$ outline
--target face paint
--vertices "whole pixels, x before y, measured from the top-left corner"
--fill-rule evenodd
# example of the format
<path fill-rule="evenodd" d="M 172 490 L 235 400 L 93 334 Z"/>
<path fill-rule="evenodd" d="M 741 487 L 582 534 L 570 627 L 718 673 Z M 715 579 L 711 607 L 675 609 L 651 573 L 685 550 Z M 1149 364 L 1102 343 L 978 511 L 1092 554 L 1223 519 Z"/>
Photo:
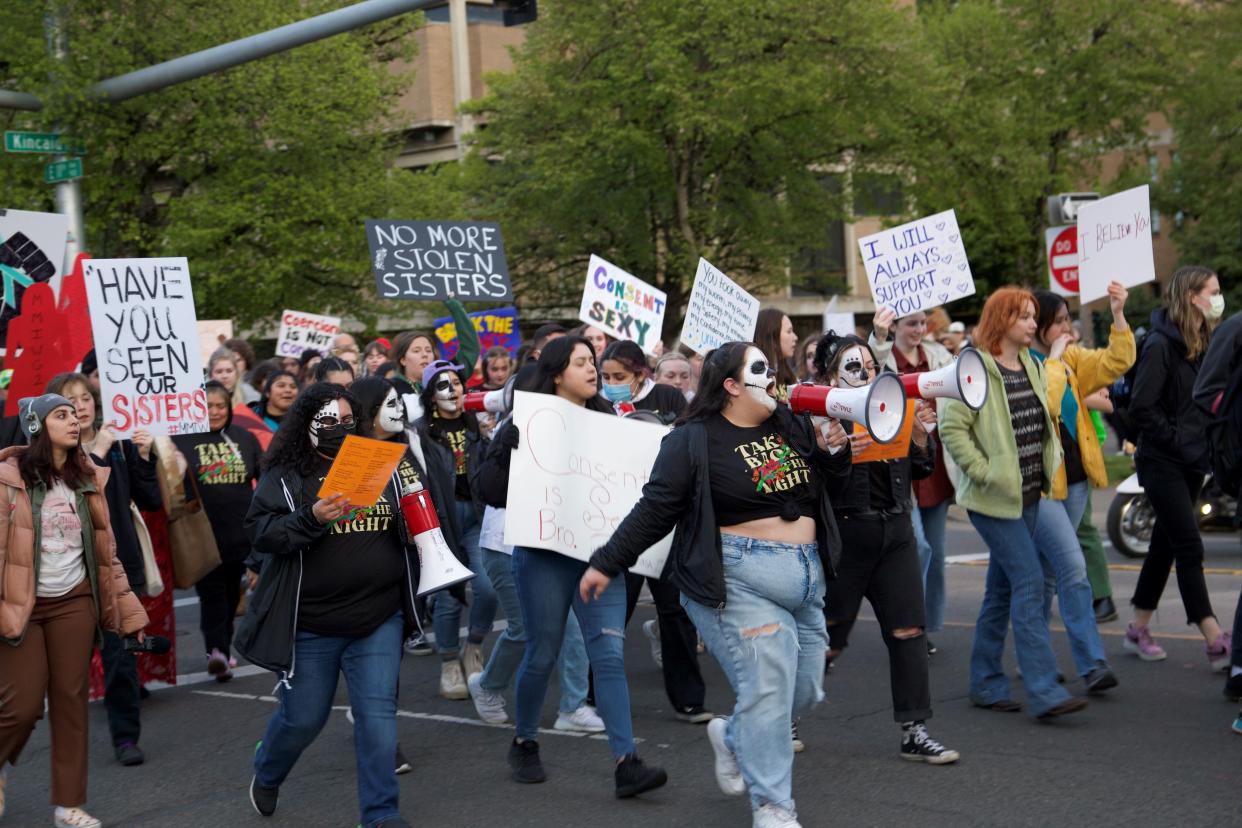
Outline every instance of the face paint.
<path fill-rule="evenodd" d="M 746 352 L 742 374 L 742 382 L 748 394 L 770 412 L 775 410 L 777 404 L 775 398 L 768 394 L 768 389 L 774 385 L 775 371 L 770 368 L 766 357 L 758 348 L 750 347 Z"/>
<path fill-rule="evenodd" d="M 400 433 L 404 427 L 403 416 L 403 407 L 395 389 L 390 389 L 377 414 L 377 424 L 381 430 L 387 433 Z"/>
<path fill-rule="evenodd" d="M 332 458 L 339 452 L 346 435 L 353 432 L 355 423 L 353 417 L 342 418 L 339 400 L 331 400 L 319 409 L 313 417 L 309 430 L 309 440 L 319 453 Z"/>
<path fill-rule="evenodd" d="M 872 377 L 866 367 L 866 352 L 861 346 L 853 345 L 844 351 L 840 359 L 837 380 L 838 387 L 847 388 L 855 388 L 868 385 Z"/>
<path fill-rule="evenodd" d="M 458 407 L 456 396 L 447 372 L 442 372 L 433 379 L 433 398 L 438 409 L 442 412 L 448 414 L 457 413 Z"/>

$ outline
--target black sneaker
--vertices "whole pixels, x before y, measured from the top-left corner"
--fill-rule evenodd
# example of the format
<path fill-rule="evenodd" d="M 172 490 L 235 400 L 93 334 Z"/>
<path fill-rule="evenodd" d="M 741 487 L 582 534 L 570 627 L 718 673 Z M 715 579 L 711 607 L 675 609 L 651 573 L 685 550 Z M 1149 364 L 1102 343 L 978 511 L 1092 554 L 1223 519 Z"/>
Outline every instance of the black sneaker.
<path fill-rule="evenodd" d="M 1118 613 L 1112 597 L 1106 597 L 1093 601 L 1093 607 L 1095 619 L 1097 623 L 1104 623 L 1117 620 Z"/>
<path fill-rule="evenodd" d="M 405 756 L 400 746 L 398 745 L 395 756 L 395 766 L 394 773 L 398 775 L 409 774 L 412 770 L 412 766 Z"/>
<path fill-rule="evenodd" d="M 622 759 L 615 769 L 616 798 L 628 798 L 660 787 L 667 783 L 667 774 L 663 768 L 646 766 L 636 754 L 630 754 Z"/>
<path fill-rule="evenodd" d="M 714 717 L 713 713 L 704 709 L 702 706 L 692 706 L 676 710 L 675 714 L 677 719 L 684 722 L 695 724 L 702 724 L 711 721 Z"/>
<path fill-rule="evenodd" d="M 1084 682 L 1087 692 L 1091 694 L 1099 694 L 1118 685 L 1119 681 L 1105 662 L 1099 661 L 1096 665 L 1084 678 Z"/>
<path fill-rule="evenodd" d="M 1231 675 L 1226 681 L 1223 692 L 1225 697 L 1232 702 L 1242 701 L 1242 674 L 1237 675 Z"/>
<path fill-rule="evenodd" d="M 252 777 L 250 789 L 250 801 L 257 812 L 264 817 L 271 816 L 275 811 L 278 803 L 279 787 L 273 787 L 269 788 L 257 784 L 257 777 Z"/>
<path fill-rule="evenodd" d="M 545 781 L 546 777 L 539 758 L 539 747 L 537 741 L 530 740 L 520 743 L 515 738 L 511 746 L 508 756 L 508 762 L 511 769 L 511 776 L 514 781 L 527 784 L 541 783 Z"/>
<path fill-rule="evenodd" d="M 930 638 L 925 636 L 926 646 L 928 656 L 938 653 L 938 648 Z"/>
<path fill-rule="evenodd" d="M 143 764 L 145 760 L 145 756 L 142 750 L 133 742 L 126 742 L 115 747 L 115 757 L 122 766 L 135 766 Z"/>
<path fill-rule="evenodd" d="M 923 722 L 915 722 L 903 726 L 903 734 L 900 752 L 903 759 L 924 762 L 931 764 L 946 764 L 955 762 L 961 757 L 957 751 L 946 748 L 930 736 Z"/>

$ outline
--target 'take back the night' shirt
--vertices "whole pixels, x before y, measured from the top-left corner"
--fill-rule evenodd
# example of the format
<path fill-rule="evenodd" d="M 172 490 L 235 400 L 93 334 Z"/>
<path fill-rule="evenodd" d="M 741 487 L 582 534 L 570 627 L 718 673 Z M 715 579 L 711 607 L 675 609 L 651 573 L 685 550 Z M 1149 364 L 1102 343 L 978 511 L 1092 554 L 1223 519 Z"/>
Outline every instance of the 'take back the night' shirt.
<path fill-rule="evenodd" d="M 172 436 L 174 444 L 187 460 L 187 477 L 192 477 L 205 507 L 222 560 L 227 562 L 244 560 L 251 547 L 242 525 L 242 519 L 250 505 L 260 464 L 261 449 L 254 436 L 240 426 L 231 425 L 220 431 Z M 192 498 L 194 490 L 187 481 L 186 496 Z"/>
<path fill-rule="evenodd" d="M 469 485 L 467 453 L 467 424 L 464 416 L 453 418 L 443 418 L 437 410 L 433 415 L 437 434 L 452 452 L 454 459 L 456 478 L 455 496 L 458 501 L 468 501 L 472 499 Z"/>
<path fill-rule="evenodd" d="M 716 414 L 705 421 L 709 439 L 709 473 L 713 507 L 718 524 L 723 527 L 776 516 L 792 521 L 800 517 L 816 517 L 817 491 L 810 464 L 779 434 L 773 417 L 760 426 L 745 428 L 734 425 L 721 414 Z"/>

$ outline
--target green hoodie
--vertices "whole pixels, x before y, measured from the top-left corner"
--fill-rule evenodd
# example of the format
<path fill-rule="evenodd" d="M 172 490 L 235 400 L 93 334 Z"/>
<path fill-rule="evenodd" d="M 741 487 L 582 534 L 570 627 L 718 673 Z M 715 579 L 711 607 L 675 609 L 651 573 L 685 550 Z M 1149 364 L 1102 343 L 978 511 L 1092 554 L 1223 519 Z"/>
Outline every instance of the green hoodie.
<path fill-rule="evenodd" d="M 1000 371 L 993 356 L 980 350 L 989 378 L 989 393 L 983 409 L 974 411 L 960 401 L 950 400 L 946 406 L 939 427 L 944 448 L 963 472 L 956 489 L 956 502 L 966 509 L 999 519 L 1019 519 L 1022 514 L 1021 476 L 1008 401 Z M 1018 355 L 1044 411 L 1043 459 L 1043 493 L 1048 495 L 1055 474 L 1062 461 L 1062 452 L 1054 421 L 1048 410 L 1045 376 L 1042 368 L 1024 348 Z"/>

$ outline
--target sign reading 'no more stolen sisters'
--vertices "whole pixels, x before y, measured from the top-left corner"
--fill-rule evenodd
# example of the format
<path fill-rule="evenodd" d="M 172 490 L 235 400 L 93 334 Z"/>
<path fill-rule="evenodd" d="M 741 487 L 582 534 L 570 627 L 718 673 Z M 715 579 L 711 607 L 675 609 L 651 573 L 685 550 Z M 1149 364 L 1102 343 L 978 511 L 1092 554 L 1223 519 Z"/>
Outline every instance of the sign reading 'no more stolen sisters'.
<path fill-rule="evenodd" d="M 140 259 L 90 259 L 83 265 L 96 354 L 98 358 L 104 423 L 111 423 L 119 439 L 130 438 L 135 430 L 145 429 L 155 435 L 173 435 L 208 431 L 205 391 L 202 387 L 202 365 L 188 263 L 184 257 Z"/>
<path fill-rule="evenodd" d="M 858 244 L 876 305 L 891 308 L 899 318 L 921 310 L 926 310 L 975 293 L 975 288 L 954 210 L 949 210 L 895 227 L 860 239 Z"/>
<path fill-rule="evenodd" d="M 498 224 L 484 222 L 367 220 L 365 224 L 374 275 L 381 298 L 438 301 L 454 298 L 464 301 L 492 301 L 513 299 L 501 233 Z"/>

